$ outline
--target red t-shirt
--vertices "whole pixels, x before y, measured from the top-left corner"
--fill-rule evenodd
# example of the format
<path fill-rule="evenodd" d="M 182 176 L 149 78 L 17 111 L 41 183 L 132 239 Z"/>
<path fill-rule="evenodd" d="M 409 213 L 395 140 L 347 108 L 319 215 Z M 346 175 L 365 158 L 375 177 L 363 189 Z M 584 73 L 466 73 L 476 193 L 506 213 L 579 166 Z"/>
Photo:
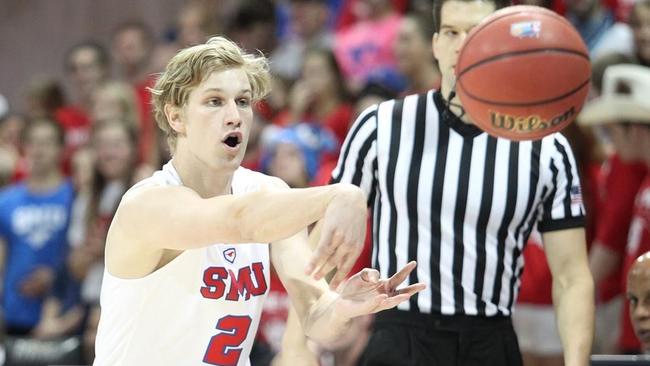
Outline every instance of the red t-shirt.
<path fill-rule="evenodd" d="M 539 233 L 533 232 L 530 237 L 523 252 L 525 267 L 521 279 L 520 291 L 517 302 L 522 303 L 541 305 L 552 305 L 552 276 L 548 266 L 544 250 Z"/>
<path fill-rule="evenodd" d="M 137 103 L 139 111 L 139 118 L 140 122 L 139 131 L 139 138 L 138 149 L 140 161 L 144 162 L 151 161 L 153 148 L 153 145 L 156 141 L 156 130 L 155 121 L 153 117 L 153 113 L 151 101 L 151 92 L 147 89 L 155 84 L 155 77 L 151 76 L 144 80 L 133 85 L 137 99 Z"/>
<path fill-rule="evenodd" d="M 622 287 L 626 288 L 627 274 L 632 265 L 637 258 L 650 250 L 650 174 L 648 174 L 643 182 L 635 200 L 634 210 L 629 232 L 629 237 L 626 254 L 623 267 Z M 634 333 L 630 319 L 629 304 L 626 300 L 623 310 L 621 335 L 619 339 L 619 345 L 623 351 L 632 351 L 640 353 L 640 344 Z"/>
<path fill-rule="evenodd" d="M 90 120 L 86 112 L 75 106 L 69 105 L 60 108 L 54 112 L 54 119 L 63 127 L 65 136 L 65 146 L 63 158 L 63 169 L 66 174 L 71 174 L 71 159 L 77 149 L 89 143 L 91 126 Z"/>
<path fill-rule="evenodd" d="M 628 239 L 628 231 L 632 217 L 635 196 L 647 172 L 647 166 L 642 163 L 627 163 L 622 161 L 615 155 L 610 158 L 603 168 L 602 180 L 599 187 L 598 198 L 601 203 L 598 211 L 596 226 L 595 239 L 609 249 L 620 254 L 622 259 L 625 255 L 625 250 Z M 621 285 L 621 277 L 622 273 L 619 266 L 617 271 L 601 283 L 599 287 L 600 300 L 607 301 L 623 292 Z"/>

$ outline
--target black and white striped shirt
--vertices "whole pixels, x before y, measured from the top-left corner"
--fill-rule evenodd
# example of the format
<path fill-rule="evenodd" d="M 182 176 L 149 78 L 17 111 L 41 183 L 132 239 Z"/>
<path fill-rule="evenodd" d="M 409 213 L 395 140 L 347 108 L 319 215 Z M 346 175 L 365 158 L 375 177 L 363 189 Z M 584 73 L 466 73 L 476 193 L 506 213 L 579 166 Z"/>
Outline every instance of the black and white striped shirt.
<path fill-rule="evenodd" d="M 537 141 L 515 142 L 490 136 L 473 125 L 465 124 L 447 110 L 439 93 L 431 91 L 426 94 L 409 96 L 403 99 L 386 101 L 363 112 L 352 127 L 345 141 L 332 181 L 353 183 L 364 190 L 373 209 L 373 241 L 372 264 L 387 278 L 411 260 L 417 260 L 418 266 L 409 279 L 409 283 L 422 282 L 428 284 L 426 289 L 397 308 L 426 313 L 478 315 L 484 316 L 509 315 L 517 294 L 523 263 L 522 250 L 535 223 L 540 232 L 544 232 L 583 226 L 584 213 L 575 161 L 568 143 L 562 135 L 556 133 Z"/>

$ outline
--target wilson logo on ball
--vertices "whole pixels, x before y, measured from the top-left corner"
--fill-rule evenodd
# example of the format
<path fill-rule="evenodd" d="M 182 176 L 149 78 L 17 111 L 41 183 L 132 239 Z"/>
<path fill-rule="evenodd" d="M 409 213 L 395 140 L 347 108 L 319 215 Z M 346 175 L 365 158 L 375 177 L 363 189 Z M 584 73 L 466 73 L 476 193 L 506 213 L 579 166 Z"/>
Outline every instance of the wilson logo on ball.
<path fill-rule="evenodd" d="M 527 133 L 529 132 L 543 130 L 554 127 L 574 118 L 576 114 L 576 109 L 572 106 L 569 110 L 549 120 L 545 120 L 540 115 L 519 116 L 515 116 L 504 113 L 495 112 L 490 110 L 489 112 L 492 126 L 497 129 L 509 131 Z"/>

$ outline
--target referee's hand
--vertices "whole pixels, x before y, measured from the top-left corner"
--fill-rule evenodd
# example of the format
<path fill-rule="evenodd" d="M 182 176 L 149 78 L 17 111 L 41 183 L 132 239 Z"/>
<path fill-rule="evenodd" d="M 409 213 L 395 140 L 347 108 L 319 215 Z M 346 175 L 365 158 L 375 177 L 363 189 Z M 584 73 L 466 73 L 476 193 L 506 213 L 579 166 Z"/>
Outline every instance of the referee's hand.
<path fill-rule="evenodd" d="M 321 222 L 321 231 L 320 238 L 312 256 L 305 270 L 310 275 L 319 280 L 336 268 L 336 272 L 330 283 L 330 287 L 334 289 L 344 280 L 354 264 L 363 247 L 366 229 L 367 210 L 365 196 L 362 190 L 354 185 L 346 184 L 337 184 L 337 193 L 330 203 Z"/>

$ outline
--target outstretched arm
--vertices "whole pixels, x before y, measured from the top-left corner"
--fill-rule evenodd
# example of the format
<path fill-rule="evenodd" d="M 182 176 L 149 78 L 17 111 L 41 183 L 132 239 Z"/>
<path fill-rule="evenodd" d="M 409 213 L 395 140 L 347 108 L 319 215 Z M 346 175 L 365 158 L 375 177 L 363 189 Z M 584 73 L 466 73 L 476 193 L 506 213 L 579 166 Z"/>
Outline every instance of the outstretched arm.
<path fill-rule="evenodd" d="M 594 285 L 588 264 L 584 232 L 582 228 L 546 232 L 543 236 L 544 244 L 549 265 L 553 278 L 553 301 L 557 317 L 558 326 L 564 350 L 564 359 L 567 366 L 588 365 L 594 330 Z"/>
<path fill-rule="evenodd" d="M 232 243 L 271 242 L 289 237 L 324 216 L 329 206 L 333 205 L 364 206 L 365 202 L 361 190 L 352 185 L 341 184 L 332 186 L 289 190 L 265 190 L 239 195 L 227 195 L 204 199 L 190 189 L 183 187 L 153 187 L 140 189 L 125 196 L 119 207 L 109 233 L 114 238 L 128 238 L 129 243 L 136 243 L 150 249 L 170 249 L 181 250 L 201 247 L 220 242 Z M 342 229 L 347 233 L 347 226 L 343 222 Z"/>

